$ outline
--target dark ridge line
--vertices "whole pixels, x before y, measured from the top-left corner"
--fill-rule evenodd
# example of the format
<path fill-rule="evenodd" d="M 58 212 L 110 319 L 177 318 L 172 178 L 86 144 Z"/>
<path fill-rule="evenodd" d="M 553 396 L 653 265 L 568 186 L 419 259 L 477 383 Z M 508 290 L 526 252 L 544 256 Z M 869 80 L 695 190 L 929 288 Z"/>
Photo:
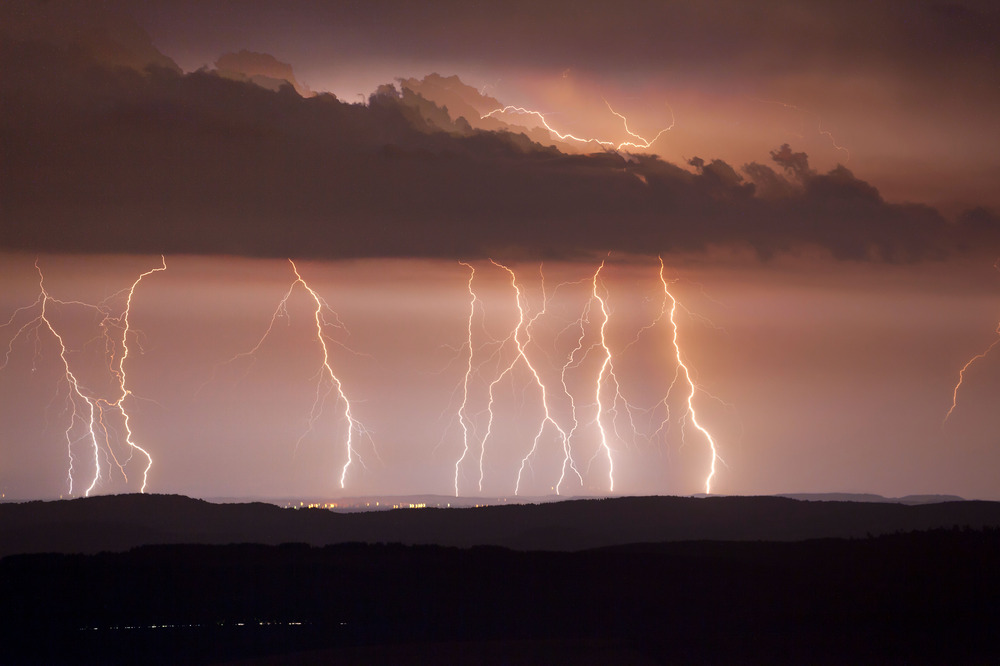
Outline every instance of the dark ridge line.
<path fill-rule="evenodd" d="M 844 501 L 805 501 L 782 497 L 625 497 L 606 499 L 581 499 L 539 504 L 490 506 L 462 509 L 404 509 L 359 513 L 339 513 L 322 509 L 289 509 L 262 502 L 243 504 L 218 504 L 178 495 L 124 495 L 0 505 L 0 556 L 32 552 L 85 553 L 126 550 L 148 544 L 302 543 L 319 546 L 350 542 L 369 543 L 431 544 L 456 547 L 497 546 L 524 551 L 574 551 L 636 543 L 684 541 L 797 541 L 826 538 L 852 538 L 954 527 L 986 528 L 1000 526 L 1000 502 L 950 501 L 926 504 Z"/>

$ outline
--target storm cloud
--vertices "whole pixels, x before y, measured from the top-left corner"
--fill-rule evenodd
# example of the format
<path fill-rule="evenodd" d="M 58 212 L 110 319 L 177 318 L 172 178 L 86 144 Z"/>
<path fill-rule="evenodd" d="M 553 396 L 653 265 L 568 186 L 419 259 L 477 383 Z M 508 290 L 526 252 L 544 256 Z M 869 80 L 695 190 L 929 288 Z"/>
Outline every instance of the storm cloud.
<path fill-rule="evenodd" d="M 364 104 L 346 103 L 329 94 L 301 97 L 289 66 L 287 86 L 274 79 L 286 65 L 260 53 L 224 57 L 219 65 L 254 60 L 274 65 L 266 76 L 270 89 L 210 69 L 184 74 L 140 37 L 114 51 L 77 40 L 8 33 L 0 46 L 0 130 L 4 147 L 0 193 L 3 216 L 0 244 L 9 249 L 54 251 L 208 253 L 336 258 L 391 256 L 476 257 L 507 253 L 547 258 L 616 251 L 650 254 L 702 250 L 718 246 L 750 247 L 762 257 L 804 246 L 819 246 L 838 258 L 910 261 L 944 257 L 956 251 L 997 250 L 1000 228 L 995 214 L 984 208 L 950 221 L 928 205 L 887 203 L 875 188 L 841 165 L 825 174 L 809 169 L 808 156 L 784 144 L 771 153 L 772 166 L 754 162 L 738 168 L 709 156 L 678 166 L 651 155 L 567 154 L 516 125 L 477 129 L 467 118 L 495 102 L 453 79 L 452 98 L 427 99 L 448 92 L 439 76 L 384 85 Z"/>

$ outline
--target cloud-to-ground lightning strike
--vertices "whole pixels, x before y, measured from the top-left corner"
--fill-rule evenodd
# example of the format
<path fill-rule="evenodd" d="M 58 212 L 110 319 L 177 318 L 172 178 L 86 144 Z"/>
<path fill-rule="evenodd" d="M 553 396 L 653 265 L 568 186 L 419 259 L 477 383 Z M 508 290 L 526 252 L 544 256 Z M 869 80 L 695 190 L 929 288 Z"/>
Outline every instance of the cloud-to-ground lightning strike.
<path fill-rule="evenodd" d="M 271 333 L 276 322 L 280 319 L 288 316 L 288 300 L 299 285 L 308 293 L 313 305 L 313 318 L 316 338 L 322 354 L 322 361 L 318 370 L 315 396 L 307 418 L 307 427 L 297 440 L 295 446 L 296 451 L 304 438 L 313 432 L 317 420 L 321 417 L 327 398 L 332 391 L 336 391 L 338 401 L 343 405 L 342 415 L 348 426 L 344 447 L 345 461 L 339 474 L 339 486 L 345 488 L 348 471 L 356 458 L 363 467 L 364 462 L 355 446 L 354 434 L 368 436 L 368 430 L 352 414 L 351 405 L 341 381 L 332 368 L 328 344 L 330 340 L 325 332 L 328 326 L 344 327 L 338 316 L 301 275 L 293 259 L 288 260 L 296 279 L 292 282 L 279 302 L 264 333 L 254 347 L 233 357 L 229 362 L 244 357 L 253 358 Z M 331 312 L 336 321 L 331 322 L 326 318 L 325 312 Z"/>
<path fill-rule="evenodd" d="M 633 436 L 637 431 L 634 415 L 635 407 L 624 397 L 614 364 L 614 356 L 608 341 L 607 327 L 611 319 L 606 296 L 601 296 L 601 274 L 607 262 L 603 260 L 587 281 L 590 285 L 589 299 L 585 305 L 581 317 L 573 324 L 579 327 L 580 334 L 576 346 L 570 353 L 562 370 L 563 379 L 568 369 L 579 366 L 593 351 L 600 350 L 601 358 L 600 365 L 592 386 L 593 406 L 597 409 L 591 424 L 596 426 L 599 437 L 598 447 L 589 460 L 591 464 L 603 454 L 608 463 L 608 492 L 614 492 L 614 464 L 611 443 L 611 432 L 618 441 L 626 441 L 618 428 L 619 405 L 623 405 Z M 584 350 L 583 341 L 586 336 L 586 325 L 595 309 L 600 312 L 600 321 L 596 335 L 597 340 Z M 610 405 L 605 405 L 602 396 L 609 385 L 614 393 Z M 573 410 L 574 426 L 570 433 L 571 440 L 577 429 L 576 403 L 570 393 Z"/>
<path fill-rule="evenodd" d="M 465 344 L 467 348 L 467 360 L 462 389 L 463 395 L 461 404 L 458 411 L 458 415 L 463 434 L 463 449 L 461 455 L 455 463 L 455 481 L 454 486 L 455 496 L 459 498 L 459 475 L 461 465 L 469 451 L 469 440 L 471 424 L 467 411 L 469 396 L 469 384 L 473 370 L 473 359 L 475 350 L 473 344 L 473 321 L 476 310 L 476 305 L 479 300 L 473 288 L 473 282 L 475 278 L 475 268 L 470 264 L 460 261 L 461 265 L 467 267 L 470 272 L 467 289 L 470 295 L 470 308 L 467 326 L 467 340 Z"/>
<path fill-rule="evenodd" d="M 959 391 L 965 380 L 965 373 L 972 365 L 985 358 L 991 353 L 994 348 L 1000 345 L 1000 324 L 999 322 L 995 331 L 996 337 L 992 343 L 981 352 L 970 358 L 962 367 L 959 371 L 958 379 L 953 389 L 952 402 L 942 422 L 946 423 L 957 407 L 958 395 Z M 1000 259 L 993 263 L 993 268 L 1000 271 Z"/>
<path fill-rule="evenodd" d="M 76 301 L 63 301 L 55 298 L 48 292 L 42 270 L 37 259 L 35 265 L 39 278 L 39 295 L 33 304 L 16 310 L 3 328 L 13 325 L 19 314 L 37 307 L 38 314 L 20 327 L 10 339 L 1 369 L 8 364 L 17 338 L 32 336 L 35 340 L 35 357 L 39 355 L 39 331 L 44 328 L 57 344 L 64 379 L 68 387 L 65 403 L 70 420 L 64 432 L 69 462 L 67 476 L 68 492 L 71 496 L 74 491 L 74 445 L 86 440 L 93 453 L 94 475 L 84 493 L 87 497 L 94 490 L 101 478 L 101 442 L 109 466 L 114 463 L 127 483 L 128 478 L 125 468 L 134 453 L 139 452 L 146 460 L 139 492 L 145 492 L 153 459 L 148 451 L 134 441 L 130 423 L 130 415 L 125 406 L 126 399 L 134 394 L 128 387 L 125 363 L 130 353 L 128 338 L 132 332 L 129 319 L 133 297 L 140 282 L 153 273 L 166 270 L 165 258 L 161 256 L 161 265 L 140 274 L 127 290 L 122 290 L 97 305 Z M 114 376 L 115 397 L 102 397 L 87 389 L 72 368 L 69 356 L 72 352 L 51 318 L 50 307 L 54 305 L 62 307 L 75 306 L 93 310 L 101 316 L 98 326 L 102 330 L 98 337 L 104 344 L 108 370 Z M 105 420 L 105 412 L 113 410 L 120 414 L 124 433 L 122 443 L 126 448 L 129 458 L 123 461 L 119 460 L 113 447 L 110 426 Z M 111 308 L 111 301 L 125 293 L 125 305 L 117 317 Z M 75 437 L 74 432 L 83 429 L 83 434 Z M 112 338 L 112 331 L 120 333 Z"/>
<path fill-rule="evenodd" d="M 602 350 L 602 363 L 595 385 L 594 393 L 598 411 L 595 419 L 600 435 L 600 446 L 595 457 L 603 452 L 609 463 L 609 492 L 614 489 L 613 463 L 608 428 L 613 429 L 616 439 L 623 439 L 617 428 L 617 409 L 619 402 L 624 405 L 632 431 L 637 432 L 634 415 L 635 407 L 625 399 L 617 376 L 614 369 L 614 356 L 608 343 L 606 330 L 610 317 L 605 297 L 600 296 L 599 279 L 604 266 L 603 261 L 593 275 L 591 301 L 597 303 L 601 313 L 599 342 L 593 346 Z M 703 436 L 708 444 L 711 456 L 709 473 L 705 480 L 705 493 L 711 493 L 711 487 L 716 471 L 716 463 L 721 461 L 714 438 L 698 419 L 693 400 L 699 389 L 694 382 L 689 368 L 684 362 L 679 339 L 679 329 L 676 319 L 676 314 L 679 304 L 671 292 L 664 274 L 665 266 L 661 256 L 659 278 L 664 291 L 659 314 L 653 321 L 639 329 L 632 341 L 622 349 L 621 354 L 631 347 L 645 331 L 652 329 L 666 317 L 671 324 L 673 355 L 677 364 L 675 376 L 665 395 L 655 407 L 662 405 L 667 408 L 667 414 L 660 426 L 650 437 L 654 438 L 664 430 L 671 417 L 668 401 L 678 380 L 683 376 L 688 389 L 684 419 L 689 419 L 692 424 Z M 614 401 L 607 409 L 601 399 L 603 389 L 608 382 L 615 390 Z M 604 416 L 607 412 L 611 414 L 610 426 L 605 425 Z M 671 304 L 668 311 L 667 304 L 668 298 Z M 579 344 L 573 355 L 581 349 Z"/>
<path fill-rule="evenodd" d="M 549 390 L 528 354 L 528 346 L 532 341 L 531 326 L 546 313 L 547 297 L 545 293 L 543 276 L 543 307 L 533 314 L 529 313 L 526 297 L 514 271 L 504 264 L 491 260 L 492 264 L 507 273 L 514 291 L 518 320 L 507 336 L 501 340 L 491 339 L 489 345 L 496 347 L 487 354 L 487 358 L 476 365 L 474 358 L 481 347 L 476 348 L 473 337 L 473 323 L 478 306 L 482 308 L 482 302 L 476 294 L 473 284 L 476 273 L 474 267 L 464 262 L 459 262 L 470 269 L 470 274 L 467 288 L 470 296 L 470 309 L 467 321 L 466 342 L 462 348 L 468 352 L 466 368 L 462 384 L 462 400 L 458 414 L 463 434 L 463 446 L 461 454 L 455 464 L 455 494 L 459 495 L 460 469 L 470 450 L 469 436 L 476 436 L 473 418 L 469 414 L 469 384 L 474 375 L 480 374 L 481 368 L 492 362 L 498 362 L 504 355 L 504 350 L 513 347 L 512 359 L 501 362 L 488 385 L 487 405 L 481 413 L 486 416 L 485 432 L 479 440 L 480 453 L 478 466 L 479 472 L 478 488 L 481 493 L 485 476 L 485 461 L 487 446 L 492 435 L 496 416 L 495 407 L 497 385 L 522 362 L 540 392 L 540 402 L 544 415 L 529 450 L 522 459 L 516 477 L 514 492 L 518 495 L 525 469 L 538 449 L 539 441 L 548 425 L 554 427 L 562 441 L 565 459 L 563 465 L 576 469 L 569 450 L 567 430 L 555 419 L 549 400 Z"/>
<path fill-rule="evenodd" d="M 567 374 L 570 369 L 578 366 L 582 359 L 577 362 L 577 355 L 583 352 L 582 357 L 586 357 L 589 350 L 584 351 L 584 340 L 586 336 L 585 322 L 592 300 L 585 305 L 582 316 L 567 327 L 564 331 L 576 326 L 578 331 L 575 346 L 565 357 L 565 361 L 560 370 L 560 381 L 564 394 L 569 397 L 572 425 L 564 441 L 564 458 L 561 466 L 559 478 L 555 486 L 556 494 L 560 494 L 562 485 L 566 477 L 567 467 L 573 471 L 582 484 L 583 478 L 572 457 L 572 440 L 580 425 L 578 417 L 578 408 L 576 400 L 567 383 Z M 578 282 L 584 283 L 585 279 Z"/>
<path fill-rule="evenodd" d="M 537 450 L 539 441 L 547 423 L 551 423 L 559 434 L 565 454 L 569 457 L 568 437 L 567 433 L 553 417 L 550 409 L 547 390 L 539 375 L 538 371 L 530 361 L 525 351 L 526 345 L 531 339 L 531 326 L 537 319 L 545 314 L 547 306 L 543 283 L 543 304 L 541 310 L 525 322 L 525 313 L 522 304 L 522 295 L 521 290 L 517 283 L 515 273 L 508 267 L 494 261 L 493 263 L 507 271 L 511 278 L 511 284 L 515 290 L 519 315 L 519 323 L 514 332 L 514 341 L 517 347 L 518 355 L 514 362 L 521 358 L 533 377 L 541 392 L 541 403 L 544 413 L 544 417 L 533 440 L 532 447 L 522 459 L 515 486 L 515 495 L 519 493 L 521 480 L 525 467 Z M 524 331 L 524 338 L 519 334 Z"/>
<path fill-rule="evenodd" d="M 595 397 L 597 408 L 596 422 L 600 433 L 600 450 L 606 454 L 609 467 L 609 492 L 614 492 L 614 467 L 611 449 L 608 442 L 608 435 L 603 421 L 604 407 L 600 397 L 606 375 L 615 378 L 612 362 L 612 355 L 607 343 L 606 328 L 610 317 L 604 299 L 600 295 L 598 289 L 598 281 L 600 273 L 606 263 L 602 261 L 599 267 L 593 275 L 593 298 L 598 302 L 602 316 L 600 327 L 600 345 L 604 353 L 603 359 L 596 382 Z M 617 380 L 615 377 L 616 399 L 619 392 Z"/>
<path fill-rule="evenodd" d="M 643 150 L 649 148 L 665 133 L 674 128 L 675 122 L 673 111 L 668 105 L 671 115 L 671 121 L 670 125 L 658 131 L 652 139 L 647 139 L 629 129 L 627 117 L 611 108 L 610 103 L 604 100 L 611 113 L 622 120 L 625 132 L 635 141 L 628 140 L 617 143 L 613 141 L 604 139 L 579 137 L 570 133 L 561 133 L 550 125 L 542 112 L 512 105 L 494 109 L 482 115 L 480 119 L 511 113 L 533 116 L 539 120 L 545 129 L 562 141 L 572 141 L 583 144 L 594 144 L 610 150 L 619 151 L 631 148 Z"/>
<path fill-rule="evenodd" d="M 619 430 L 619 420 L 626 417 L 632 436 L 655 437 L 663 432 L 670 417 L 669 398 L 676 385 L 685 384 L 683 423 L 692 425 L 707 442 L 711 456 L 709 473 L 704 481 L 705 492 L 710 494 L 719 457 L 715 439 L 699 419 L 695 403 L 699 389 L 683 356 L 676 313 L 681 306 L 671 293 L 661 258 L 659 276 L 662 287 L 662 300 L 658 317 L 638 331 L 634 339 L 619 352 L 614 352 L 609 337 L 609 328 L 613 319 L 603 284 L 604 260 L 586 279 L 558 285 L 551 293 L 546 293 L 543 274 L 541 309 L 529 309 L 526 293 L 513 269 L 492 259 L 493 264 L 506 272 L 515 298 L 517 320 L 503 340 L 491 339 L 487 360 L 475 361 L 479 351 L 487 346 L 475 347 L 473 321 L 484 306 L 473 286 L 477 271 L 470 265 L 463 263 L 470 271 L 467 287 L 470 298 L 464 345 L 465 373 L 458 391 L 462 397 L 457 416 L 462 429 L 462 448 L 455 465 L 455 494 L 460 493 L 460 469 L 474 446 L 471 442 L 475 438 L 479 446 L 479 491 L 484 487 L 486 450 L 496 423 L 496 388 L 522 363 L 540 394 L 541 421 L 526 454 L 520 459 L 514 491 L 520 493 L 525 468 L 539 452 L 540 439 L 551 424 L 563 444 L 563 457 L 559 477 L 553 488 L 560 495 L 569 470 L 584 484 L 584 476 L 574 460 L 584 428 L 592 428 L 598 444 L 589 458 L 591 465 L 598 458 L 607 461 L 607 478 L 601 483 L 610 493 L 615 491 L 615 442 L 626 442 L 627 434 Z M 615 356 L 628 350 L 642 334 L 668 319 L 672 331 L 671 344 L 677 370 L 665 397 L 648 410 L 639 409 L 626 399 L 615 366 Z M 532 330 L 547 313 L 549 303 L 565 285 L 585 284 L 589 287 L 581 315 L 557 333 L 554 344 L 567 350 L 551 369 L 559 375 L 559 388 L 569 403 L 558 408 L 551 402 L 554 386 L 547 385 L 536 359 L 532 359 L 529 348 L 536 343 Z M 470 382 L 489 363 L 496 363 L 495 371 L 487 378 L 487 404 L 480 414 L 485 421 L 485 434 L 479 439 L 470 410 Z M 652 436 L 641 434 L 635 419 L 635 411 L 651 411 L 662 405 L 667 405 L 667 416 Z M 570 378 L 589 357 L 593 366 L 583 377 Z"/>
<path fill-rule="evenodd" d="M 119 358 L 115 374 L 118 380 L 119 396 L 115 402 L 108 405 L 112 407 L 116 407 L 121 411 L 125 435 L 125 443 L 133 450 L 137 450 L 147 458 L 147 464 L 143 472 L 143 481 L 140 492 L 144 492 L 148 479 L 148 474 L 152 464 L 152 459 L 148 451 L 133 442 L 129 416 L 123 405 L 126 398 L 133 395 L 126 385 L 125 362 L 130 352 L 127 340 L 129 329 L 129 315 L 133 296 L 136 288 L 143 278 L 153 273 L 166 270 L 165 258 L 161 255 L 161 266 L 149 270 L 139 276 L 129 289 L 126 301 L 126 305 L 120 319 L 122 332 L 121 343 L 122 352 Z"/>
<path fill-rule="evenodd" d="M 659 256 L 660 266 L 659 277 L 663 287 L 665 296 L 670 299 L 671 304 L 669 314 L 669 319 L 672 329 L 672 342 L 677 364 L 683 374 L 689 390 L 686 400 L 687 412 L 693 425 L 703 436 L 708 444 L 711 454 L 710 469 L 705 481 L 705 493 L 710 494 L 713 480 L 716 472 L 716 464 L 720 460 L 715 440 L 709 432 L 698 420 L 693 401 L 697 391 L 697 387 L 692 378 L 689 367 L 684 363 L 679 342 L 679 330 L 676 320 L 676 313 L 678 306 L 678 302 L 669 289 L 669 285 L 664 275 L 665 269 L 663 259 Z"/>
<path fill-rule="evenodd" d="M 710 493 L 718 458 L 715 442 L 694 409 L 698 388 L 683 356 L 675 313 L 682 307 L 671 294 L 660 259 L 663 298 L 658 318 L 639 329 L 634 340 L 617 351 L 613 343 L 618 316 L 609 300 L 605 260 L 580 279 L 546 289 L 546 275 L 539 265 L 541 297 L 516 269 L 494 260 L 489 260 L 512 297 L 503 336 L 495 337 L 486 328 L 487 305 L 478 286 L 483 274 L 470 263 L 460 262 L 467 270 L 467 316 L 460 356 L 465 374 L 456 392 L 461 402 L 457 415 L 462 434 L 461 450 L 454 463 L 454 492 L 461 495 L 463 471 L 478 450 L 479 492 L 483 492 L 488 450 L 500 434 L 504 416 L 499 390 L 504 380 L 517 384 L 539 420 L 510 472 L 513 492 L 520 495 L 527 487 L 530 470 L 545 454 L 547 435 L 562 443 L 561 467 L 552 489 L 560 495 L 574 473 L 581 486 L 615 492 L 620 443 L 659 436 L 663 426 L 651 436 L 636 423 L 636 415 L 667 404 L 667 397 L 649 409 L 633 405 L 624 394 L 628 377 L 620 377 L 616 363 L 643 333 L 669 317 L 677 369 L 669 391 L 686 382 L 686 404 L 682 424 L 694 426 L 707 441 L 712 453 L 711 471 L 704 485 Z M 22 343 L 34 343 L 36 364 L 49 344 L 59 353 L 59 399 L 68 422 L 63 435 L 69 460 L 69 493 L 89 494 L 118 475 L 145 492 L 154 458 L 135 438 L 130 404 L 135 397 L 129 375 L 138 347 L 131 314 L 144 279 L 167 268 L 161 256 L 160 265 L 141 273 L 130 285 L 97 304 L 55 298 L 38 261 L 38 296 L 32 304 L 16 309 L 0 330 L 9 332 L 6 353 L 0 360 L 2 370 Z M 294 294 L 306 298 L 312 321 L 308 328 L 317 345 L 315 389 L 306 412 L 306 425 L 294 444 L 296 450 L 337 402 L 336 429 L 347 426 L 333 476 L 344 489 L 353 464 L 365 465 L 358 450 L 358 437 L 371 437 L 355 416 L 344 384 L 336 374 L 330 344 L 345 345 L 331 337 L 330 327 L 345 329 L 342 321 L 304 276 L 296 263 L 289 259 L 293 280 L 283 291 L 265 330 L 250 350 L 236 355 L 229 362 L 245 357 L 255 360 L 279 322 L 288 318 Z M 100 332 L 80 349 L 73 348 L 80 329 L 69 329 L 63 319 L 74 309 L 90 314 Z M 80 354 L 95 345 L 100 364 L 82 363 Z M 594 462 L 599 460 L 598 479 L 586 479 Z M 142 469 L 141 487 L 136 479 L 130 464 Z M 562 290 L 573 285 L 577 288 L 569 301 Z M 576 461 L 590 459 L 586 470 Z"/>
<path fill-rule="evenodd" d="M 968 360 L 959 371 L 959 376 L 953 390 L 952 403 L 944 418 L 945 423 L 949 419 L 957 407 L 958 393 L 964 382 L 966 370 L 975 363 L 987 357 L 994 348 L 1000 344 L 1000 323 L 996 330 L 996 339 L 985 349 Z"/>
<path fill-rule="evenodd" d="M 503 341 L 497 354 L 511 341 L 517 350 L 513 358 L 496 376 L 489 384 L 486 429 L 481 441 L 479 467 L 480 474 L 479 483 L 480 493 L 485 476 L 484 462 L 488 442 L 492 434 L 495 415 L 494 408 L 496 387 L 521 361 L 532 376 L 541 393 L 541 405 L 544 412 L 544 416 L 529 451 L 522 459 L 516 478 L 514 492 L 518 495 L 524 470 L 537 450 L 538 444 L 547 424 L 551 424 L 558 432 L 564 448 L 568 455 L 567 433 L 552 415 L 548 398 L 548 391 L 537 370 L 526 353 L 526 348 L 531 339 L 531 325 L 545 313 L 545 302 L 539 311 L 532 316 L 526 311 L 525 298 L 514 271 L 504 264 L 491 260 L 494 265 L 508 273 L 511 285 L 515 293 L 515 300 L 518 313 L 518 321 L 511 333 Z"/>

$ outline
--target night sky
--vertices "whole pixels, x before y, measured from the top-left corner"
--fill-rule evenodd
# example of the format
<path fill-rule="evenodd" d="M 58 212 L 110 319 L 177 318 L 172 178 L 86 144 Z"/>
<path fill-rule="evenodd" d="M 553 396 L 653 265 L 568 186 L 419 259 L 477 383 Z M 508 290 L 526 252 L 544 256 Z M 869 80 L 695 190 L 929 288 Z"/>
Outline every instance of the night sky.
<path fill-rule="evenodd" d="M 991 354 L 1000 315 L 1000 10 L 989 2 L 537 3 L 409 3 L 119 2 L 14 2 L 0 8 L 0 351 L 0 491 L 8 498 L 55 497 L 83 493 L 96 475 L 90 435 L 66 410 L 102 399 L 109 418 L 96 437 L 101 474 L 91 493 L 137 490 L 145 464 L 124 441 L 126 426 L 111 407 L 126 370 L 128 427 L 153 460 L 146 490 L 209 497 L 416 493 L 521 494 L 683 494 L 703 492 L 713 457 L 700 423 L 718 446 L 711 492 L 730 494 L 797 492 L 947 493 L 998 500 L 1000 353 Z M 345 474 L 348 424 L 337 382 L 352 406 L 351 465 Z M 559 487 L 569 432 L 575 422 L 570 479 Z M 478 469 L 493 380 L 494 424 Z M 316 336 L 317 303 L 328 353 Z M 122 315 L 134 283 L 126 335 Z M 52 330 L 65 337 L 65 364 Z M 81 386 L 75 400 L 66 364 Z M 540 428 L 536 454 L 521 466 Z M 508 105 L 540 113 L 497 112 Z"/>

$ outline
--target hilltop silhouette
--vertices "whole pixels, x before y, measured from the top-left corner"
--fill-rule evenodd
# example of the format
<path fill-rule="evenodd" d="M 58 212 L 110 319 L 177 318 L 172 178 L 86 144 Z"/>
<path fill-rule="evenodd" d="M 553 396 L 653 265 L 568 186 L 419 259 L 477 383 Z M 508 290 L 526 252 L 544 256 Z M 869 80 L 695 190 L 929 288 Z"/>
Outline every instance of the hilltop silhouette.
<path fill-rule="evenodd" d="M 181 496 L 135 494 L 0 505 L 0 555 L 36 552 L 90 553 L 126 550 L 139 545 L 189 543 L 212 544 L 243 543 L 276 544 L 297 542 L 320 546 L 350 542 L 469 547 L 484 544 L 522 550 L 570 551 L 632 543 L 707 540 L 734 541 L 751 540 L 784 541 L 823 538 L 855 538 L 906 531 L 966 526 L 975 528 L 1000 525 L 1000 502 L 958 501 L 910 505 L 898 503 L 843 501 L 806 501 L 777 497 L 628 497 L 458 509 L 426 508 L 343 514 L 320 509 L 288 509 L 265 503 L 217 504 Z"/>
<path fill-rule="evenodd" d="M 1000 607 L 1000 503 L 955 501 L 911 505 L 881 501 L 805 501 L 776 497 L 637 497 L 459 509 L 413 509 L 343 514 L 317 509 L 286 509 L 264 503 L 216 504 L 180 496 L 131 495 L 1 505 L 0 614 L 0 663 L 288 664 L 425 663 L 474 664 L 692 664 L 993 663 L 1000 654 L 992 635 Z"/>

